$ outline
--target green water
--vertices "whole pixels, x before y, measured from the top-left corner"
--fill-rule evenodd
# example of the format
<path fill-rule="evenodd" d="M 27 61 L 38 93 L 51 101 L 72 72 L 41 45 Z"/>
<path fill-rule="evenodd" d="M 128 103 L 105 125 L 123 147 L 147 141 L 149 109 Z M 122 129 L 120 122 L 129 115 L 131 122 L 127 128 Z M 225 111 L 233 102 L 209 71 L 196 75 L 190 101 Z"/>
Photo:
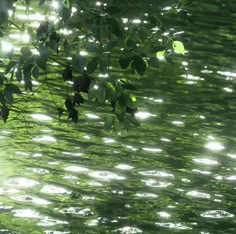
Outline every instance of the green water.
<path fill-rule="evenodd" d="M 48 102 L 51 92 L 39 90 L 35 96 L 35 102 L 25 104 L 24 108 L 31 107 L 32 113 L 21 115 L 13 115 L 5 125 L 1 123 L 0 142 L 0 233 L 56 233 L 193 233 L 203 234 L 236 233 L 236 200 L 235 196 L 236 192 L 236 137 L 235 133 L 236 101 L 235 97 L 236 81 L 235 49 L 236 5 L 231 1 L 209 1 L 211 2 L 199 1 L 190 9 L 192 23 L 176 20 L 174 27 L 176 31 L 184 31 L 183 37 L 188 53 L 185 58 L 172 64 L 163 62 L 158 70 L 151 70 L 145 79 L 137 82 L 138 90 L 140 128 L 125 131 L 109 132 L 103 131 L 104 109 L 94 106 L 90 109 L 88 105 L 83 106 L 79 123 L 75 125 L 65 119 L 59 120 L 52 104 Z M 60 102 L 56 95 L 59 87 L 55 86 L 51 93 L 56 101 Z M 53 76 L 57 73 L 52 71 Z"/>

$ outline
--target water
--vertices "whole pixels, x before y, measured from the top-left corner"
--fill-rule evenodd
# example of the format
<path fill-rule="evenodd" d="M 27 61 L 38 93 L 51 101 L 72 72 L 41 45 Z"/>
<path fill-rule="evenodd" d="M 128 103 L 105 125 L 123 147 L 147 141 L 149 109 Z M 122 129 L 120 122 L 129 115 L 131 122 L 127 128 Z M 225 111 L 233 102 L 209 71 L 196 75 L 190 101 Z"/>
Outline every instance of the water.
<path fill-rule="evenodd" d="M 236 233 L 235 208 L 236 155 L 235 144 L 235 112 L 236 108 L 235 91 L 236 70 L 235 65 L 235 37 L 234 33 L 236 18 L 234 10 L 236 5 L 228 1 L 204 3 L 198 1 L 191 9 L 193 24 L 176 21 L 175 30 L 184 31 L 185 44 L 190 53 L 182 60 L 173 64 L 161 63 L 159 71 L 151 71 L 146 79 L 138 83 L 139 117 L 142 127 L 126 132 L 121 130 L 114 133 L 102 131 L 103 109 L 95 107 L 91 109 L 85 106 L 81 110 L 80 120 L 78 126 L 69 122 L 65 118 L 59 121 L 52 104 L 48 103 L 50 92 L 46 91 L 42 94 L 39 89 L 36 96 L 41 102 L 24 103 L 25 107 L 32 108 L 32 113 L 13 115 L 8 124 L 1 124 L 0 139 L 0 176 L 0 233 L 124 233 L 197 233 L 201 234 Z M 55 87 L 51 92 L 58 103 L 57 91 L 60 87 Z"/>

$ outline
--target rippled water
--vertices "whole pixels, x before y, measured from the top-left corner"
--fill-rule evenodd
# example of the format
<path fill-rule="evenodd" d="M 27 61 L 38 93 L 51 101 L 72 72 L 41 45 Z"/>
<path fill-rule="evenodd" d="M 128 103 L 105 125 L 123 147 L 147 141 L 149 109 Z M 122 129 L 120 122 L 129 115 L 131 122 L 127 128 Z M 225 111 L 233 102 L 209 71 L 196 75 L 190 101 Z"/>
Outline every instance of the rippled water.
<path fill-rule="evenodd" d="M 203 234 L 236 233 L 236 198 L 236 182 L 235 115 L 236 111 L 235 86 L 236 73 L 235 56 L 235 39 L 236 5 L 228 1 L 207 3 L 201 2 L 191 8 L 193 22 L 184 24 L 176 21 L 176 29 L 185 31 L 185 44 L 190 52 L 182 63 L 188 75 L 183 74 L 182 66 L 163 63 L 158 71 L 152 71 L 139 87 L 137 92 L 140 108 L 137 116 L 142 124 L 140 128 L 126 132 L 122 131 L 114 133 L 103 131 L 101 122 L 103 113 L 98 107 L 94 114 L 88 108 L 84 108 L 78 125 L 71 124 L 66 120 L 59 121 L 51 111 L 52 107 L 48 104 L 46 94 L 37 94 L 42 101 L 42 106 L 38 105 L 33 113 L 27 116 L 29 124 L 25 125 L 22 115 L 11 119 L 7 125 L 1 124 L 0 139 L 0 233 L 52 233 L 56 234 L 75 233 L 195 233 Z"/>

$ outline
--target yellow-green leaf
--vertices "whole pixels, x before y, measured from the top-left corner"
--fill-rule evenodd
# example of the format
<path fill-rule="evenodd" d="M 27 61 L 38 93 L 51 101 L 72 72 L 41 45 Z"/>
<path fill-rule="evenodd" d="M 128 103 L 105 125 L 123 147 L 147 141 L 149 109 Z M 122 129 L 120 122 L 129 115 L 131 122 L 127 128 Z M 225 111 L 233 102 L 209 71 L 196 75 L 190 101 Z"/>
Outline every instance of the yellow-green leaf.
<path fill-rule="evenodd" d="M 131 98 L 132 102 L 136 102 L 136 97 L 135 96 L 131 96 Z"/>
<path fill-rule="evenodd" d="M 183 56 L 185 52 L 186 53 L 183 43 L 180 41 L 173 41 L 172 46 L 175 52 L 179 54 L 183 54 Z"/>
<path fill-rule="evenodd" d="M 163 51 L 159 51 L 156 53 L 156 57 L 160 60 L 164 59 L 165 51 L 164 49 Z"/>

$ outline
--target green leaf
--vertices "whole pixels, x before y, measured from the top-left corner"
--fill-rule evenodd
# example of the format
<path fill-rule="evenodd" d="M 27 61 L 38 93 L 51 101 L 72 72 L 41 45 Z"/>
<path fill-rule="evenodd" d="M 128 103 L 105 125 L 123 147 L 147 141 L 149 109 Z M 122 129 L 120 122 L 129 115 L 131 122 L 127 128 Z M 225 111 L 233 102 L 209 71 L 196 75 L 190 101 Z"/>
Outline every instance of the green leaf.
<path fill-rule="evenodd" d="M 28 57 L 32 55 L 32 53 L 30 49 L 28 48 L 30 47 L 21 47 L 20 51 L 23 56 Z"/>
<path fill-rule="evenodd" d="M 16 73 L 15 71 L 16 80 L 19 82 L 21 82 L 22 78 L 22 72 L 20 68 L 17 68 Z"/>
<path fill-rule="evenodd" d="M 65 23 L 70 17 L 71 15 L 71 12 L 70 7 L 67 7 L 67 4 L 65 4 L 60 11 L 60 15 Z M 67 1 L 68 3 L 68 0 Z"/>
<path fill-rule="evenodd" d="M 164 59 L 165 51 L 164 49 L 163 51 L 159 51 L 156 53 L 156 57 L 160 60 L 163 60 Z"/>
<path fill-rule="evenodd" d="M 5 124 L 7 120 L 9 115 L 9 111 L 8 107 L 4 105 L 4 106 L 1 107 L 1 116 L 4 122 Z"/>
<path fill-rule="evenodd" d="M 96 71 L 98 64 L 98 58 L 96 57 L 92 59 L 87 65 L 87 73 L 90 74 Z"/>
<path fill-rule="evenodd" d="M 3 30 L 0 30 L 0 37 L 3 37 L 4 35 L 5 34 L 1 31 Z"/>
<path fill-rule="evenodd" d="M 120 82 L 123 89 L 131 90 L 135 90 L 136 88 L 130 81 L 124 78 L 119 80 L 121 81 Z"/>
<path fill-rule="evenodd" d="M 109 14 L 117 14 L 121 12 L 121 9 L 117 7 L 113 6 L 110 6 L 108 7 L 103 11 Z"/>
<path fill-rule="evenodd" d="M 132 48 L 136 48 L 137 47 L 137 43 L 133 40 L 132 39 L 128 39 L 126 42 L 127 47 Z"/>
<path fill-rule="evenodd" d="M 186 52 L 183 44 L 181 41 L 173 41 L 172 46 L 175 52 L 179 54 L 183 54 L 183 56 Z"/>
<path fill-rule="evenodd" d="M 192 0 L 181 0 L 182 6 L 186 6 L 191 4 L 192 2 Z"/>
<path fill-rule="evenodd" d="M 33 87 L 32 81 L 30 80 L 25 80 L 25 90 L 28 90 L 32 91 Z"/>
<path fill-rule="evenodd" d="M 13 93 L 11 92 L 4 92 L 4 96 L 7 102 L 7 103 L 12 104 L 14 100 L 13 95 Z"/>
<path fill-rule="evenodd" d="M 132 126 L 140 127 L 140 123 L 138 121 L 134 116 L 130 115 L 128 115 L 127 118 L 130 124 L 134 125 Z"/>
<path fill-rule="evenodd" d="M 82 74 L 84 73 L 84 70 L 86 66 L 86 57 L 81 55 L 78 53 L 76 54 L 72 57 L 73 68 Z"/>
<path fill-rule="evenodd" d="M 108 130 L 112 129 L 113 126 L 115 122 L 115 120 L 114 116 L 108 116 L 110 117 L 106 117 L 104 123 L 104 129 Z"/>
<path fill-rule="evenodd" d="M 25 0 L 26 6 L 29 6 L 31 0 Z"/>
<path fill-rule="evenodd" d="M 128 66 L 129 68 L 129 66 L 131 59 L 127 57 L 121 56 L 120 55 L 119 62 L 121 69 L 126 69 Z"/>
<path fill-rule="evenodd" d="M 6 79 L 6 78 L 2 72 L 0 72 L 0 85 L 4 85 L 3 84 Z"/>
<path fill-rule="evenodd" d="M 17 63 L 18 62 L 11 60 L 13 61 L 10 61 L 6 67 L 5 72 L 5 74 L 7 74 L 14 68 Z"/>
<path fill-rule="evenodd" d="M 78 122 L 78 112 L 75 108 L 71 108 L 73 109 L 68 110 L 68 119 L 72 119 L 73 122 L 76 123 Z"/>
<path fill-rule="evenodd" d="M 1 0 L 0 3 L 0 25 L 3 26 L 7 26 L 8 20 L 8 0 Z"/>
<path fill-rule="evenodd" d="M 31 64 L 26 64 L 25 66 L 24 64 L 23 70 L 24 80 L 25 84 L 24 82 L 25 86 L 25 90 L 29 90 L 32 91 L 32 85 L 31 74 L 31 70 L 33 65 Z"/>
<path fill-rule="evenodd" d="M 39 75 L 39 71 L 38 66 L 34 66 L 32 70 L 32 74 L 35 79 L 38 79 Z"/>
<path fill-rule="evenodd" d="M 115 105 L 115 113 L 120 121 L 121 120 L 124 118 L 126 111 L 126 106 L 124 105 L 122 105 L 117 102 Z"/>
<path fill-rule="evenodd" d="M 64 81 L 71 81 L 72 79 L 72 70 L 71 66 L 68 65 L 62 72 L 62 76 Z"/>
<path fill-rule="evenodd" d="M 39 48 L 40 58 L 45 61 L 45 64 L 47 62 L 49 55 L 49 50 L 47 46 L 40 45 Z"/>
<path fill-rule="evenodd" d="M 45 40 L 48 35 L 48 27 L 49 23 L 47 21 L 45 22 L 41 22 L 38 28 L 37 29 L 37 39 L 38 41 Z"/>
<path fill-rule="evenodd" d="M 90 88 L 90 90 L 89 90 L 92 96 L 89 96 L 94 98 L 95 97 L 97 101 L 101 104 L 103 104 L 105 102 L 106 98 L 106 90 L 103 86 L 99 84 L 99 86 L 97 83 L 97 87 L 99 88 Z"/>
<path fill-rule="evenodd" d="M 21 94 L 22 93 L 20 89 L 17 85 L 9 83 L 10 84 L 6 84 L 5 87 L 5 92 L 8 92 L 16 94 Z"/>
<path fill-rule="evenodd" d="M 0 93 L 0 103 L 3 105 L 7 104 L 6 103 L 6 101 L 3 93 L 1 91 Z"/>
<path fill-rule="evenodd" d="M 150 67 L 159 68 L 160 65 L 159 60 L 159 58 L 158 60 L 156 56 L 154 57 L 155 56 L 151 57 L 148 59 L 148 64 Z"/>
<path fill-rule="evenodd" d="M 48 47 L 41 45 L 40 45 L 38 50 L 39 50 L 40 55 L 38 57 L 36 60 L 37 65 L 41 68 L 41 69 L 46 70 L 46 65 L 49 55 L 49 51 Z"/>
<path fill-rule="evenodd" d="M 84 103 L 84 100 L 80 93 L 76 92 L 74 95 L 73 100 L 74 104 L 78 104 L 76 105 L 80 106 L 80 104 Z"/>
<path fill-rule="evenodd" d="M 40 57 L 39 56 L 36 60 L 36 62 L 38 66 L 39 67 L 44 70 L 46 70 L 46 61 L 44 60 Z"/>
<path fill-rule="evenodd" d="M 57 109 L 57 110 L 59 118 L 61 117 L 64 112 L 64 109 L 60 107 Z"/>
<path fill-rule="evenodd" d="M 69 97 L 65 100 L 65 105 L 67 109 L 67 111 L 68 111 L 74 108 L 74 105 Z"/>
<path fill-rule="evenodd" d="M 64 7 L 68 9 L 70 8 L 70 0 L 62 0 L 63 4 Z"/>
<path fill-rule="evenodd" d="M 118 37 L 122 37 L 124 33 L 123 32 L 122 28 L 119 22 L 116 18 L 107 18 L 106 21 L 107 19 L 107 23 L 110 27 L 111 32 L 116 36 Z"/>
<path fill-rule="evenodd" d="M 66 38 L 63 43 L 64 51 L 65 55 L 68 57 L 70 53 L 71 46 L 70 46 L 68 41 Z"/>
<path fill-rule="evenodd" d="M 46 0 L 40 0 L 39 5 L 40 7 L 44 4 Z"/>
<path fill-rule="evenodd" d="M 141 76 L 143 75 L 146 70 L 147 66 L 145 61 L 140 56 L 136 55 L 137 56 L 133 56 L 133 65 L 134 67 L 136 72 Z"/>

